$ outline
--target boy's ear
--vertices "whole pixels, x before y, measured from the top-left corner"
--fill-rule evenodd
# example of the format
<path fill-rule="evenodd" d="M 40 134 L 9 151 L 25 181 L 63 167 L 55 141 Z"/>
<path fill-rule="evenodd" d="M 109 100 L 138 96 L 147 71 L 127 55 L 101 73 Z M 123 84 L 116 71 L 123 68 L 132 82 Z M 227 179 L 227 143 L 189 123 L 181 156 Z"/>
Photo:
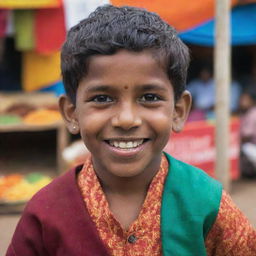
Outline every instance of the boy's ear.
<path fill-rule="evenodd" d="M 172 131 L 178 133 L 176 132 L 180 132 L 183 128 L 186 121 L 191 107 L 192 99 L 191 95 L 188 91 L 184 91 L 181 96 L 177 101 L 175 105 L 174 115 L 173 116 L 173 120 Z"/>
<path fill-rule="evenodd" d="M 61 95 L 59 99 L 59 108 L 66 125 L 66 126 L 70 133 L 74 134 L 74 135 L 79 133 L 80 131 L 78 122 L 76 116 L 75 108 L 76 110 L 76 108 L 69 98 L 65 95 Z"/>

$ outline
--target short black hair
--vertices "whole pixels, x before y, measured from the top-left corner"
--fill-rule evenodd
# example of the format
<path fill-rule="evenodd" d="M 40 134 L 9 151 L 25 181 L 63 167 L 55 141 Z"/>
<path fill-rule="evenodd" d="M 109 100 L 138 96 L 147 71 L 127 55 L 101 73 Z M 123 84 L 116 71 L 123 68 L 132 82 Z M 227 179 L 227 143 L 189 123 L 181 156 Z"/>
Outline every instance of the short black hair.
<path fill-rule="evenodd" d="M 160 58 L 164 63 L 169 78 L 173 86 L 176 101 L 185 89 L 186 84 L 187 72 L 190 58 L 188 47 L 178 38 L 176 30 L 165 22 L 156 14 L 140 8 L 126 6 L 120 7 L 109 5 L 105 5 L 98 8 L 78 24 L 71 28 L 67 35 L 67 38 L 63 45 L 61 53 L 61 67 L 64 86 L 67 94 L 71 101 L 75 104 L 78 85 L 82 78 L 86 75 L 89 58 L 94 55 L 111 55 L 122 49 L 139 52 L 147 49 L 155 51 Z"/>

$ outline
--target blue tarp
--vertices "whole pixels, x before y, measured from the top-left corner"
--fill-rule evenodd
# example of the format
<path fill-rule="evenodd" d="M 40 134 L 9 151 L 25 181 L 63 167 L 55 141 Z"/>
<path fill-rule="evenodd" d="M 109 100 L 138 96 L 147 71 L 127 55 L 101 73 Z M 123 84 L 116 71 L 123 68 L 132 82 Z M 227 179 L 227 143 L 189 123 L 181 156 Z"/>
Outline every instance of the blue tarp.
<path fill-rule="evenodd" d="M 231 28 L 232 26 L 231 39 L 232 45 L 249 45 L 256 44 L 256 4 L 249 4 L 247 5 L 238 6 L 232 9 L 231 16 Z M 214 30 L 215 24 L 215 20 L 211 20 L 197 27 L 181 33 L 179 34 L 182 40 L 187 43 L 204 46 L 214 46 L 215 34 Z"/>

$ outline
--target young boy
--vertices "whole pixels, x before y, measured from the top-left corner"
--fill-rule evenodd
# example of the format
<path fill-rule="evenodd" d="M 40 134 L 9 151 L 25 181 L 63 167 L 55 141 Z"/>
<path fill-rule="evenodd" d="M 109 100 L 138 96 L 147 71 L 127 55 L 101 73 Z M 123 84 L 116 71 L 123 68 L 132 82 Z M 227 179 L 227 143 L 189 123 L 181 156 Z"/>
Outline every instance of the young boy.
<path fill-rule="evenodd" d="M 60 98 L 60 108 L 70 133 L 80 134 L 91 155 L 84 164 L 66 173 L 36 194 L 28 204 L 18 225 L 6 255 L 30 256 L 41 255 L 67 256 L 130 255 L 136 256 L 169 255 L 175 256 L 232 255 L 256 255 L 256 234 L 242 213 L 238 210 L 220 184 L 200 170 L 181 162 L 162 152 L 171 132 L 181 131 L 188 114 L 191 103 L 191 96 L 185 89 L 186 76 L 189 60 L 188 48 L 179 40 L 174 29 L 160 19 L 157 15 L 138 8 L 106 6 L 99 8 L 88 17 L 70 30 L 62 50 L 62 73 L 67 95 Z"/>

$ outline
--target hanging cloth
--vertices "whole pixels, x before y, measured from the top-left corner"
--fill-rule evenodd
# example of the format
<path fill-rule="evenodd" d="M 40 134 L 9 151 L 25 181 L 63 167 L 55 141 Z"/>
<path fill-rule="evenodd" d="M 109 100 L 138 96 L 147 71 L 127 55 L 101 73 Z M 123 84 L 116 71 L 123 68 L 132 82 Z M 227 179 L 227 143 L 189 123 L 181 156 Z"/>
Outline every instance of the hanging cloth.
<path fill-rule="evenodd" d="M 198 0 L 194 1 L 180 0 L 159 0 L 155 1 L 149 0 L 111 0 L 110 2 L 114 5 L 121 6 L 128 5 L 145 8 L 150 11 L 155 12 L 161 16 L 165 21 L 175 27 L 179 31 L 183 31 L 189 29 L 198 25 L 214 17 L 214 12 L 215 0 Z M 232 6 L 242 0 L 231 0 Z"/>
<path fill-rule="evenodd" d="M 66 32 L 64 17 L 64 12 L 63 6 L 59 8 L 47 9 L 41 9 L 36 11 L 35 18 L 35 38 L 36 44 L 35 48 L 38 53 L 47 54 L 55 52 L 60 50 L 61 46 L 65 40 Z"/>
<path fill-rule="evenodd" d="M 253 4 L 241 5 L 234 8 L 230 14 L 231 16 L 231 45 L 256 45 L 256 29 L 255 31 L 256 23 L 256 3 Z M 181 39 L 187 43 L 209 47 L 213 47 L 215 43 L 215 20 L 213 19 L 194 28 L 184 32 L 180 34 Z"/>
<path fill-rule="evenodd" d="M 60 73 L 60 53 L 56 52 L 48 55 L 39 54 L 34 51 L 28 51 L 23 53 L 22 60 L 22 86 L 25 91 L 31 91 L 40 89 L 56 82 L 61 79 Z"/>
<path fill-rule="evenodd" d="M 5 37 L 7 28 L 7 21 L 9 13 L 9 11 L 7 10 L 0 10 L 0 38 Z"/>
<path fill-rule="evenodd" d="M 13 19 L 14 17 L 14 23 L 15 43 L 16 49 L 21 51 L 32 50 L 34 49 L 35 42 L 34 37 L 34 11 L 32 10 L 14 10 L 13 15 L 14 13 Z"/>

